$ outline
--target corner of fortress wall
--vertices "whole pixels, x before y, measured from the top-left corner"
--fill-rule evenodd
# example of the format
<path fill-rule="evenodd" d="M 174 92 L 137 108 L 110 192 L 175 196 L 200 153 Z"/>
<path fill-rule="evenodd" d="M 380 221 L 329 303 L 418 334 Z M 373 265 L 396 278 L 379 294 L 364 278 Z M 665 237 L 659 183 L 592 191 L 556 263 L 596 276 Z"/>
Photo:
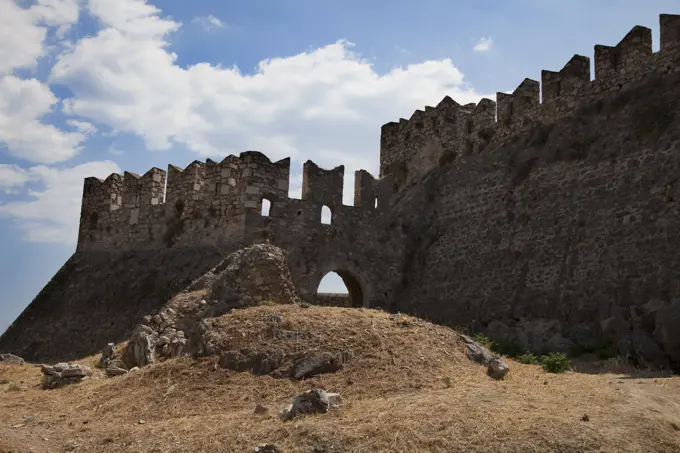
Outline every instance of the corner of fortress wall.
<path fill-rule="evenodd" d="M 479 103 L 462 106 L 447 96 L 435 107 L 425 107 L 424 111 L 417 109 L 408 121 L 404 119 L 382 125 L 380 147 L 380 176 L 393 175 L 398 186 L 415 182 L 444 155 L 455 158 L 481 152 L 491 144 L 500 144 L 505 140 L 540 124 L 551 124 L 570 116 L 584 106 L 626 89 L 652 75 L 665 75 L 680 71 L 680 15 L 661 14 L 659 19 L 660 27 L 660 51 L 652 52 L 652 30 L 641 26 L 634 26 L 616 46 L 595 45 L 594 50 L 595 79 L 591 80 L 590 58 L 575 54 L 560 71 L 542 70 L 540 82 L 527 78 L 510 94 L 497 92 L 497 102 L 483 98 Z"/>
<path fill-rule="evenodd" d="M 265 225 L 265 221 L 277 220 L 292 230 L 304 228 L 311 222 L 321 223 L 321 206 L 328 206 L 333 213 L 333 223 L 336 228 L 352 228 L 355 223 L 361 221 L 364 226 L 366 221 L 381 215 L 384 207 L 388 206 L 393 187 L 390 177 L 378 180 L 365 170 L 355 172 L 355 206 L 342 205 L 344 166 L 326 171 L 309 160 L 303 166 L 302 200 L 289 198 L 290 158 L 273 162 L 260 152 L 248 151 L 236 156 L 230 155 L 219 163 L 209 159 L 205 162 L 195 161 L 185 168 L 169 165 L 167 172 L 154 167 L 142 176 L 129 172 L 111 175 L 103 181 L 96 178 L 86 178 L 84 184 L 77 252 L 108 250 L 137 250 L 183 246 L 232 244 L 250 242 Z M 270 212 L 266 219 L 262 218 L 263 199 L 270 201 Z"/>

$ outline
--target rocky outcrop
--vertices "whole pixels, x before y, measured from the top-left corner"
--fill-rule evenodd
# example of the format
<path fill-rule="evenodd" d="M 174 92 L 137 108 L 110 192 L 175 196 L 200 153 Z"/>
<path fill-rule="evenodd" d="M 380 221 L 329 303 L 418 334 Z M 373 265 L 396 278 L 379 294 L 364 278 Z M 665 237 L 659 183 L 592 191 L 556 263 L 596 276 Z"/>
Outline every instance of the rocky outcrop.
<path fill-rule="evenodd" d="M 319 354 L 304 358 L 296 362 L 293 366 L 291 372 L 293 378 L 298 380 L 310 377 L 315 375 L 336 372 L 342 369 L 343 365 L 343 361 L 341 356 L 328 352 L 324 352 Z"/>
<path fill-rule="evenodd" d="M 134 331 L 122 354 L 122 361 L 126 367 L 143 366 L 162 360 L 183 355 L 209 355 L 222 353 L 205 344 L 205 332 L 210 329 L 209 319 L 229 313 L 233 309 L 257 305 L 265 302 L 287 304 L 299 301 L 288 270 L 285 253 L 281 249 L 268 244 L 258 244 L 233 252 L 222 262 L 191 284 L 185 293 L 176 297 L 167 305 L 155 314 L 145 316 Z M 225 351 L 220 361 L 223 367 L 238 370 L 249 369 L 258 374 L 268 374 L 279 366 L 280 359 L 266 352 L 254 357 L 248 352 Z M 205 295 L 199 299 L 191 299 L 190 294 L 200 292 Z"/>
<path fill-rule="evenodd" d="M 300 301 L 292 281 L 288 267 L 285 252 L 281 249 L 269 244 L 257 244 L 237 251 L 228 256 L 225 260 L 194 283 L 189 290 L 208 288 L 208 298 L 214 301 L 219 305 L 228 305 L 230 309 L 255 305 L 265 301 L 269 302 L 286 304 Z"/>
<path fill-rule="evenodd" d="M 487 367 L 487 373 L 489 377 L 498 380 L 503 379 L 509 371 L 509 365 L 501 358 L 490 351 L 486 348 L 475 341 L 470 336 L 460 334 L 460 338 L 465 342 L 465 352 L 467 357 L 471 360 Z"/>
<path fill-rule="evenodd" d="M 24 365 L 25 363 L 24 359 L 20 357 L 10 353 L 2 353 L 4 354 L 0 354 L 0 364 L 15 365 Z"/>
<path fill-rule="evenodd" d="M 47 389 L 51 389 L 80 382 L 88 378 L 92 375 L 92 370 L 86 365 L 66 363 L 58 363 L 54 365 L 42 365 L 41 370 L 43 374 L 43 388 Z"/>

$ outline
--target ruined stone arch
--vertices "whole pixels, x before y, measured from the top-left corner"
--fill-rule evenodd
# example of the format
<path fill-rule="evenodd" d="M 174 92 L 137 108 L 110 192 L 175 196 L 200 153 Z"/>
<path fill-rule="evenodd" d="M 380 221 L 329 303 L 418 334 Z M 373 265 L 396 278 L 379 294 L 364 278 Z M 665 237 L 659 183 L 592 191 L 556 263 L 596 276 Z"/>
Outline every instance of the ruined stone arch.
<path fill-rule="evenodd" d="M 322 279 L 329 273 L 334 272 L 339 275 L 348 291 L 352 306 L 359 307 L 369 307 L 372 296 L 372 289 L 366 278 L 359 272 L 348 266 L 330 264 L 321 268 L 310 283 L 310 293 L 315 298 Z"/>

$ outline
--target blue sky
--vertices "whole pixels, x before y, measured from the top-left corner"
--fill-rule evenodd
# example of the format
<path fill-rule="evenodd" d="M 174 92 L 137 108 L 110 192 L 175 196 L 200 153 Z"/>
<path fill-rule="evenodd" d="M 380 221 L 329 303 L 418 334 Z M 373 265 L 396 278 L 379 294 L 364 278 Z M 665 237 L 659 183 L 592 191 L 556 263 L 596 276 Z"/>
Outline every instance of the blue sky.
<path fill-rule="evenodd" d="M 352 204 L 353 171 L 363 167 L 377 175 L 380 125 L 406 116 L 449 95 L 463 104 L 515 88 L 526 77 L 539 79 L 541 69 L 559 70 L 575 52 L 591 57 L 594 44 L 615 45 L 634 24 L 652 28 L 658 46 L 658 13 L 680 13 L 677 0 L 634 1 L 630 0 L 469 0 L 343 0 L 228 0 L 46 0 L 30 1 L 0 0 L 0 175 L 0 333 L 23 309 L 74 251 L 83 178 L 127 170 L 142 173 L 153 166 L 180 165 L 256 148 L 274 159 L 292 156 L 291 196 L 299 197 L 302 165 L 308 158 L 327 168 L 342 164 L 346 166 L 345 204 Z M 322 290 L 343 290 L 339 277 L 323 280 Z"/>

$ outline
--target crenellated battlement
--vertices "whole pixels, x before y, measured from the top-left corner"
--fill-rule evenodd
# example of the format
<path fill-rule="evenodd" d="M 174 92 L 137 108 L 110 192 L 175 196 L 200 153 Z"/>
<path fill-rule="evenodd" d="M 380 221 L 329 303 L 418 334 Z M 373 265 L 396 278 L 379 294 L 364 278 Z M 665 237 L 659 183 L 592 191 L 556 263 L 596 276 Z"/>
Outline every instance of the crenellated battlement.
<path fill-rule="evenodd" d="M 328 206 L 333 213 L 335 226 L 369 219 L 379 214 L 392 196 L 392 179 L 377 180 L 365 170 L 355 172 L 355 206 L 343 206 L 344 165 L 327 171 L 308 160 L 303 166 L 302 200 L 289 198 L 290 158 L 274 162 L 258 151 L 246 151 L 237 156 L 231 155 L 219 162 L 208 159 L 204 162 L 194 161 L 185 168 L 169 165 L 167 172 L 154 167 L 141 176 L 127 171 L 122 175 L 113 174 L 103 181 L 96 178 L 85 178 L 78 246 L 79 251 L 92 250 L 170 247 L 177 243 L 188 245 L 222 243 L 243 240 L 255 229 L 263 227 L 261 220 L 263 200 L 271 202 L 268 218 L 291 221 L 297 224 L 308 222 L 320 222 L 322 205 Z"/>
<path fill-rule="evenodd" d="M 381 132 L 380 177 L 393 173 L 401 185 L 414 182 L 446 153 L 455 158 L 479 152 L 491 143 L 498 144 L 539 124 L 550 124 L 570 116 L 580 108 L 628 88 L 633 84 L 655 74 L 664 75 L 680 71 L 680 15 L 661 14 L 659 18 L 660 28 L 660 51 L 652 52 L 652 30 L 646 27 L 634 26 L 616 46 L 594 45 L 594 77 L 591 81 L 590 58 L 575 54 L 560 71 L 542 70 L 541 82 L 528 78 L 524 79 L 511 94 L 498 92 L 496 102 L 485 98 L 478 103 L 462 106 L 447 96 L 435 107 L 426 107 L 425 111 L 416 110 L 409 120 L 402 119 L 383 125 Z"/>

